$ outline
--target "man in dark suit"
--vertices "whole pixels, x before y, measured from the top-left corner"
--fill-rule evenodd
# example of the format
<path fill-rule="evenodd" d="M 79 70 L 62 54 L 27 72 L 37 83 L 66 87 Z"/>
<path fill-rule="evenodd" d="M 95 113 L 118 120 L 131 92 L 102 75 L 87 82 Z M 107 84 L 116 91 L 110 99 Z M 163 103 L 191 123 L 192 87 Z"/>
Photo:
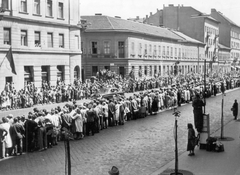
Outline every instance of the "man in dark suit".
<path fill-rule="evenodd" d="M 32 115 L 34 115 L 30 112 L 28 116 L 28 118 L 24 124 L 24 126 L 26 133 L 25 131 L 26 141 L 26 150 L 27 152 L 31 152 L 34 151 L 35 145 L 35 144 L 34 140 L 37 127 L 37 123 L 33 120 L 32 119 Z"/>

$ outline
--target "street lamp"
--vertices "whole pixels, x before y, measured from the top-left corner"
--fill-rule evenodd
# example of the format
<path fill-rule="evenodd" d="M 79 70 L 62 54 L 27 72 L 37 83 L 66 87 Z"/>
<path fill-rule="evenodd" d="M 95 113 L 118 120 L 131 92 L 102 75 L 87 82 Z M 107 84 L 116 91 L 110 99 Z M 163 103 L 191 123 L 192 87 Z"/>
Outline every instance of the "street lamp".
<path fill-rule="evenodd" d="M 171 175 L 181 175 L 183 174 L 179 172 L 178 167 L 178 151 L 177 136 L 177 130 L 178 124 L 177 126 L 178 118 L 179 117 L 180 117 L 181 112 L 176 109 L 178 108 L 174 108 L 174 111 L 172 115 L 175 117 L 175 126 L 174 124 L 175 134 L 174 132 L 175 136 L 174 134 L 175 142 L 175 172 L 170 174 Z"/>

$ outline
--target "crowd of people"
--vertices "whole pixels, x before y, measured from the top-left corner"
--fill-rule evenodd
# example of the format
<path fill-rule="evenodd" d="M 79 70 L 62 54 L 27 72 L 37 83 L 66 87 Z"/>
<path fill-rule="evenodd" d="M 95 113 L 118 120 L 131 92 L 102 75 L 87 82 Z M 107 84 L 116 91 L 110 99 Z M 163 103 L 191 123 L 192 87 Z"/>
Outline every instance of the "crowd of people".
<path fill-rule="evenodd" d="M 211 81 L 208 80 L 206 89 L 204 89 L 202 77 L 192 75 L 184 78 L 186 81 L 182 81 L 180 77 L 169 85 L 166 79 L 155 78 L 140 80 L 133 80 L 130 78 L 126 80 L 117 77 L 105 79 L 99 79 L 83 83 L 75 80 L 74 85 L 64 85 L 64 83 L 59 81 L 55 89 L 60 89 L 61 93 L 60 97 L 53 98 L 53 96 L 47 97 L 43 95 L 45 91 L 54 91 L 47 83 L 43 83 L 41 94 L 48 99 L 41 98 L 40 101 L 56 103 L 60 101 L 67 102 L 63 108 L 59 106 L 48 111 L 44 109 L 40 110 L 36 107 L 25 116 L 18 116 L 14 117 L 10 115 L 3 117 L 0 126 L 1 152 L 0 157 L 15 155 L 20 155 L 25 151 L 29 152 L 36 151 L 43 151 L 49 148 L 56 146 L 58 142 L 65 139 L 64 134 L 65 131 L 72 133 L 72 139 L 79 140 L 84 138 L 85 136 L 94 135 L 102 130 L 119 125 L 124 125 L 128 120 L 133 120 L 155 114 L 162 110 L 168 109 L 182 104 L 191 102 L 196 94 L 202 97 L 208 97 L 222 92 L 221 83 L 216 82 L 217 77 Z M 129 97 L 117 93 L 110 98 L 107 99 L 99 97 L 93 98 L 90 102 L 78 103 L 77 101 L 79 96 L 74 92 L 77 88 L 91 91 L 87 96 L 81 94 L 79 99 L 88 98 L 101 88 L 112 86 L 117 87 L 123 91 L 131 89 L 132 92 L 141 91 L 138 93 L 134 93 Z M 231 89 L 236 87 L 240 87 L 240 81 L 226 76 L 227 77 L 222 83 L 226 89 Z M 33 104 L 35 104 L 35 87 L 31 84 L 21 91 L 22 94 L 28 94 L 32 95 Z M 5 92 L 14 92 L 13 86 L 7 84 Z"/>

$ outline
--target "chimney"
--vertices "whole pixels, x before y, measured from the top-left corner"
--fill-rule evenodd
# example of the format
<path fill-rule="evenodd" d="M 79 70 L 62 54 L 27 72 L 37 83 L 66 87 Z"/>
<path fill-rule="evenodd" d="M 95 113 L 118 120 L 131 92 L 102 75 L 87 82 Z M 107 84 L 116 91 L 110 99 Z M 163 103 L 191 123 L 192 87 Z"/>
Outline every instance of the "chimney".
<path fill-rule="evenodd" d="M 150 16 L 152 16 L 152 12 L 150 12 Z"/>
<path fill-rule="evenodd" d="M 115 16 L 115 18 L 117 18 L 121 19 L 121 17 L 119 16 Z"/>
<path fill-rule="evenodd" d="M 95 16 L 102 16 L 102 14 L 100 13 L 95 13 Z"/>
<path fill-rule="evenodd" d="M 211 9 L 211 13 L 216 12 L 216 9 Z"/>
<path fill-rule="evenodd" d="M 148 15 L 146 15 L 146 19 L 148 19 Z"/>
<path fill-rule="evenodd" d="M 174 7 L 174 5 L 173 4 L 169 4 L 169 7 Z"/>
<path fill-rule="evenodd" d="M 139 16 L 136 16 L 136 19 L 139 20 Z"/>

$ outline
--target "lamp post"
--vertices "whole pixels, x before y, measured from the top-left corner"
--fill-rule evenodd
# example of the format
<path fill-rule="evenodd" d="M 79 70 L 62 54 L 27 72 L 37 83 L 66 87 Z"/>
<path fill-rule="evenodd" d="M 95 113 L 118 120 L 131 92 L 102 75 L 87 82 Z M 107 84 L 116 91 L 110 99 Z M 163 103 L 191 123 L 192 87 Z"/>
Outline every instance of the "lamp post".
<path fill-rule="evenodd" d="M 204 115 L 205 113 L 206 99 L 206 59 L 204 59 L 204 97 L 203 95 L 204 99 Z"/>
<path fill-rule="evenodd" d="M 179 117 L 180 117 L 181 112 L 176 109 L 178 108 L 174 108 L 174 111 L 172 115 L 175 117 L 175 122 L 174 127 L 175 131 L 174 135 L 175 133 L 175 138 L 174 136 L 175 140 L 175 172 L 170 174 L 171 175 L 184 175 L 178 171 L 178 149 L 177 134 L 177 130 L 178 124 L 177 126 L 178 118 Z"/>

